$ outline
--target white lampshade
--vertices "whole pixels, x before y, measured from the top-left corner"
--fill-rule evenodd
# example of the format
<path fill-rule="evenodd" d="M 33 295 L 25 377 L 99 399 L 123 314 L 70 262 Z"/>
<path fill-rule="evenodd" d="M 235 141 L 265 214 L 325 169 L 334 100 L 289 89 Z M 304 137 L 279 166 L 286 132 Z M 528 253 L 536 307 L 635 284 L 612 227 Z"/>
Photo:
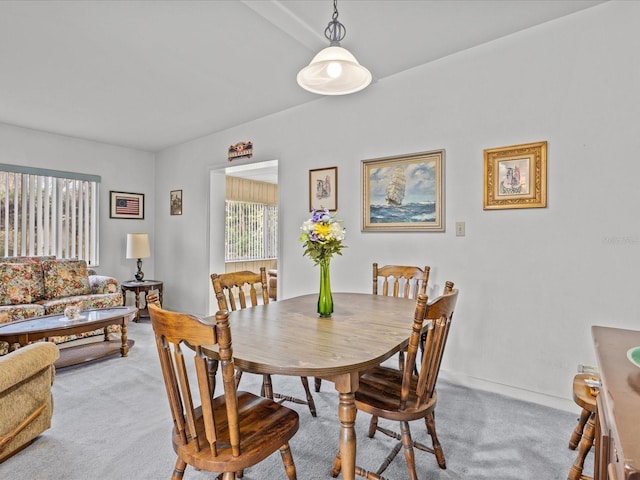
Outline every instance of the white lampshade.
<path fill-rule="evenodd" d="M 372 76 L 368 69 L 360 65 L 353 55 L 347 50 L 339 46 L 334 45 L 321 50 L 312 60 L 310 64 L 301 70 L 297 76 L 297 82 L 303 88 L 313 93 L 328 95 L 343 95 L 358 92 L 371 84 Z"/>
<path fill-rule="evenodd" d="M 139 258 L 146 258 L 150 257 L 150 247 L 148 234 L 142 233 L 136 233 L 127 235 L 126 259 Z"/>

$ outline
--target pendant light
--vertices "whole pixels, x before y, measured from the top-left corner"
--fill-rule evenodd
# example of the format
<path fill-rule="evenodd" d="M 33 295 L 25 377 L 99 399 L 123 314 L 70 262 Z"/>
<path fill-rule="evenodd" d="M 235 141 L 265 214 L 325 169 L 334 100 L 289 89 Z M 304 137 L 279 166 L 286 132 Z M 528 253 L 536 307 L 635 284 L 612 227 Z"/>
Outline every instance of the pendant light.
<path fill-rule="evenodd" d="M 325 95 L 343 95 L 358 92 L 370 84 L 372 77 L 368 69 L 360 65 L 354 56 L 347 50 L 340 46 L 340 41 L 345 37 L 346 29 L 338 20 L 337 0 L 333 0 L 334 10 L 332 18 L 324 32 L 325 37 L 330 41 L 330 46 L 322 50 L 312 59 L 311 63 L 300 71 L 297 76 L 297 82 L 303 88 L 313 93 Z"/>

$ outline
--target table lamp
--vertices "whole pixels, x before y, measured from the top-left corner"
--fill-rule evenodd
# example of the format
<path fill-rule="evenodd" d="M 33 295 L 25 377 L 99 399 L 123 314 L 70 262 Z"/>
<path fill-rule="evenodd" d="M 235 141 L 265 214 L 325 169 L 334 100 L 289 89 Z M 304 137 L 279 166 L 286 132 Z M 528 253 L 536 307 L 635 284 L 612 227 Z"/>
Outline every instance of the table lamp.
<path fill-rule="evenodd" d="M 136 282 L 143 282 L 144 274 L 141 269 L 142 267 L 142 258 L 146 258 L 150 257 L 150 248 L 148 234 L 140 233 L 134 233 L 132 234 L 127 234 L 126 258 L 128 259 L 137 258 L 137 271 L 135 275 Z"/>

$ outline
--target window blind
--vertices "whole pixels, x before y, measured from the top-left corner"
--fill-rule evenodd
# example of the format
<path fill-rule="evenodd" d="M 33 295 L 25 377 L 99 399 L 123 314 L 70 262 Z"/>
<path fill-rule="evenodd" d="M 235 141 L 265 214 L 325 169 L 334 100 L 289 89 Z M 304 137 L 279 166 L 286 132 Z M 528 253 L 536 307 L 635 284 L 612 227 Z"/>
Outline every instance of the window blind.
<path fill-rule="evenodd" d="M 92 266 L 98 266 L 98 232 L 99 176 L 0 164 L 0 254 L 10 256 L 55 255 L 60 258 L 77 258 L 86 260 Z"/>
<path fill-rule="evenodd" d="M 225 247 L 225 260 L 229 262 L 238 261 L 261 260 L 277 258 L 277 222 L 278 206 L 260 203 L 227 200 L 226 204 Z"/>

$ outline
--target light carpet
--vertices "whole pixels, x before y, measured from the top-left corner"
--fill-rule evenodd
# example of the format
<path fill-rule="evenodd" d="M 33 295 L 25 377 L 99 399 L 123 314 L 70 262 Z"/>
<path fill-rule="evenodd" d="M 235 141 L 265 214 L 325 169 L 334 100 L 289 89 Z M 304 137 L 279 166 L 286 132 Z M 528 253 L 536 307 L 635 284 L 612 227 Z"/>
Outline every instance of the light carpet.
<path fill-rule="evenodd" d="M 136 341 L 127 358 L 116 357 L 90 364 L 58 371 L 54 385 L 54 411 L 52 427 L 26 449 L 0 465 L 0 479 L 143 480 L 169 479 L 176 459 L 169 439 L 172 425 L 151 326 L 148 321 L 130 324 L 129 337 Z M 432 455 L 416 450 L 416 461 L 420 479 L 439 480 L 465 479 L 484 480 L 564 480 L 576 456 L 567 446 L 571 431 L 576 425 L 577 415 L 483 391 L 460 386 L 441 379 L 438 385 L 439 402 L 436 411 L 437 431 L 445 452 L 447 469 L 441 471 Z M 312 418 L 306 406 L 287 404 L 300 413 L 300 429 L 290 444 L 300 480 L 330 479 L 330 471 L 338 443 L 339 427 L 337 416 L 338 396 L 330 382 L 323 381 L 321 393 L 313 393 L 319 416 Z M 390 450 L 394 441 L 379 433 L 374 440 L 367 437 L 368 416 L 358 413 L 356 425 L 357 439 L 357 464 L 374 472 Z M 245 472 L 245 480 L 273 480 L 286 478 L 278 453 Z M 295 377 L 273 376 L 274 391 L 288 392 L 303 398 L 301 382 Z M 386 478 L 400 480 L 408 478 L 402 452 L 384 474 Z M 259 392 L 261 377 L 245 373 L 240 386 L 244 390 Z M 215 475 L 188 467 L 184 479 L 213 479 Z M 411 431 L 416 440 L 428 441 L 423 422 L 413 422 Z M 585 473 L 591 472 L 590 460 L 585 467 Z"/>

